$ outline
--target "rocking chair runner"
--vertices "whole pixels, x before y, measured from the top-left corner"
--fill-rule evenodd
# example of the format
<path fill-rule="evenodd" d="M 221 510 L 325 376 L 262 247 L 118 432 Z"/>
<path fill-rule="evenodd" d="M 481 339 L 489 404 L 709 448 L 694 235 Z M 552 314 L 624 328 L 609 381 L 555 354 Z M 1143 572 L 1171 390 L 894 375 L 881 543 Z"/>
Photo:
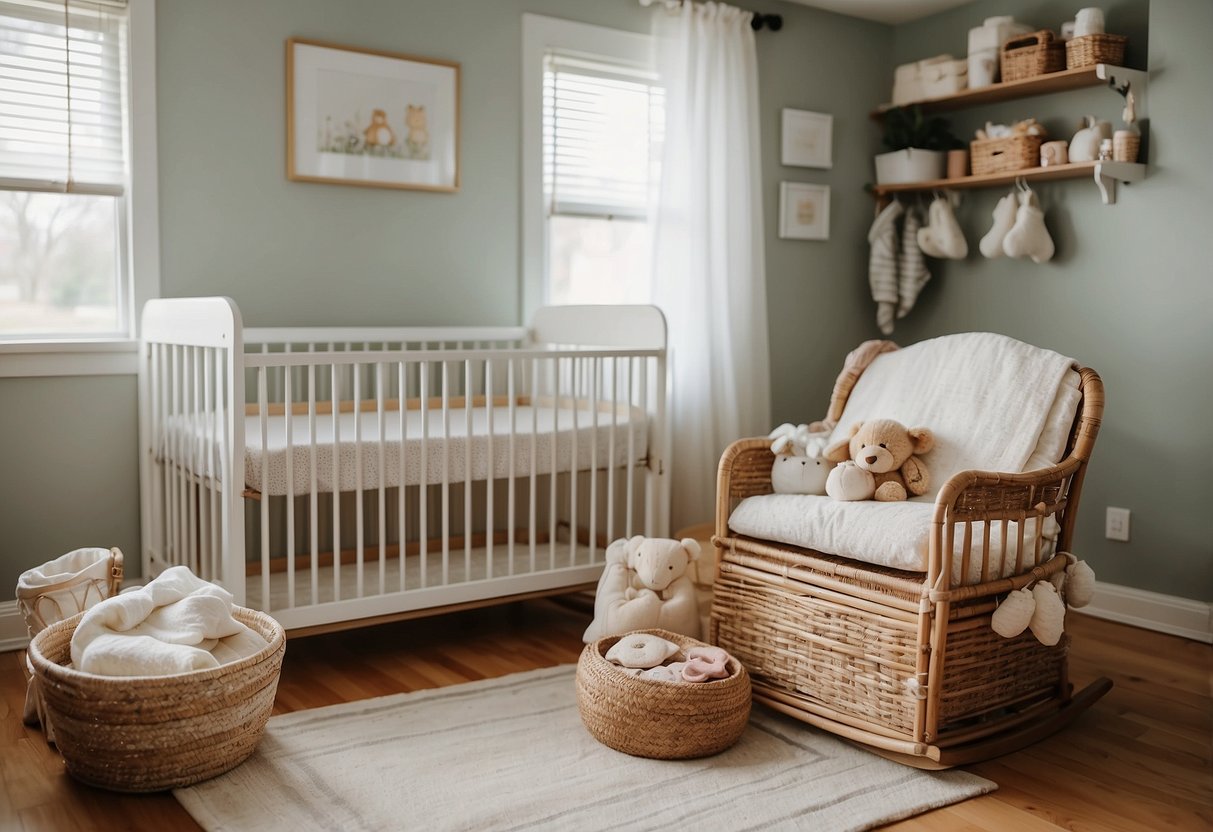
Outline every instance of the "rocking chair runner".
<path fill-rule="evenodd" d="M 770 474 L 773 458 L 767 438 L 743 439 L 728 447 L 720 462 L 714 543 L 721 551 L 710 624 L 710 639 L 740 659 L 751 673 L 755 699 L 815 726 L 863 744 L 888 757 L 921 768 L 947 768 L 997 756 L 1035 742 L 1064 726 L 1112 687 L 1103 677 L 1075 695 L 1067 676 L 1067 635 L 1055 647 L 1042 646 L 1029 631 L 1007 640 L 990 629 L 991 614 L 1006 593 L 1063 571 L 1074 528 L 1082 481 L 1100 424 L 1104 401 L 1102 382 L 1094 370 L 1079 368 L 1080 401 L 1060 463 L 1016 474 L 964 470 L 949 477 L 937 494 L 929 526 L 927 571 L 912 572 L 737 533 L 729 520 L 742 499 L 771 493 Z M 837 423 L 859 378 L 872 361 L 896 347 L 888 342 L 868 342 L 852 354 L 835 387 L 826 427 Z"/>

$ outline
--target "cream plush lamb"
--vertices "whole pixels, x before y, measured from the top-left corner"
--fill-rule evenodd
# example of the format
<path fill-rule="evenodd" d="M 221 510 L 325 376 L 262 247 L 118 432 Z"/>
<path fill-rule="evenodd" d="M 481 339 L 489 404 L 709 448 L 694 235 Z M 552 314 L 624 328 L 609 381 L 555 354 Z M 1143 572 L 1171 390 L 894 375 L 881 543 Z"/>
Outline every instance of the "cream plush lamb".
<path fill-rule="evenodd" d="M 613 542 L 606 551 L 606 565 L 597 587 L 594 619 L 583 635 L 586 644 L 611 635 L 620 635 L 634 630 L 660 628 L 698 639 L 700 635 L 700 620 L 696 590 L 686 571 L 689 563 L 700 558 L 699 543 L 691 537 L 680 540 L 635 536 Z"/>

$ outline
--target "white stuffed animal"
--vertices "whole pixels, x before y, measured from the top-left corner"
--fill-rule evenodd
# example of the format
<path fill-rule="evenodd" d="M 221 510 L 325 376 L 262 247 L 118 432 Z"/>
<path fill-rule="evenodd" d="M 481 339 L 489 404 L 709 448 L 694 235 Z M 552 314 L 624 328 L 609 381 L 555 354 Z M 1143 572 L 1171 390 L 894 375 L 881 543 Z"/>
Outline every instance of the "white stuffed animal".
<path fill-rule="evenodd" d="M 933 201 L 929 209 L 929 224 L 918 230 L 917 237 L 920 248 L 930 256 L 943 259 L 964 259 L 968 252 L 968 246 L 953 211 L 950 199 L 946 196 L 940 196 Z"/>
<path fill-rule="evenodd" d="M 1034 192 L 1028 190 L 1021 193 L 1015 224 L 1007 233 L 1003 244 L 1005 253 L 1012 258 L 1030 257 L 1035 263 L 1044 263 L 1051 259 L 1055 251 L 1054 244 L 1045 226 L 1044 215 Z"/>
<path fill-rule="evenodd" d="M 1007 234 L 1014 225 L 1017 211 L 1017 195 L 1012 191 L 998 201 L 993 212 L 993 224 L 991 228 L 979 243 L 979 248 L 983 256 L 989 259 L 996 259 L 1005 255 L 1004 241 Z"/>
<path fill-rule="evenodd" d="M 807 424 L 795 425 L 784 423 L 770 433 L 768 438 L 773 439 L 771 450 L 777 455 L 772 465 L 771 478 L 773 490 L 777 493 L 802 494 L 824 494 L 827 476 L 834 464 L 823 456 L 829 433 L 828 431 L 811 432 Z"/>
<path fill-rule="evenodd" d="M 686 573 L 688 564 L 700 557 L 700 546 L 694 538 L 678 540 L 637 536 L 611 543 L 606 552 L 606 565 L 597 587 L 594 619 L 582 636 L 586 644 L 611 635 L 621 635 L 635 630 L 660 628 L 698 639 L 700 635 L 700 620 L 697 595 L 694 584 Z"/>
<path fill-rule="evenodd" d="M 862 501 L 872 499 L 876 491 L 875 477 L 871 472 L 859 467 L 853 460 L 846 460 L 836 465 L 830 472 L 825 486 L 827 495 L 838 501 Z"/>

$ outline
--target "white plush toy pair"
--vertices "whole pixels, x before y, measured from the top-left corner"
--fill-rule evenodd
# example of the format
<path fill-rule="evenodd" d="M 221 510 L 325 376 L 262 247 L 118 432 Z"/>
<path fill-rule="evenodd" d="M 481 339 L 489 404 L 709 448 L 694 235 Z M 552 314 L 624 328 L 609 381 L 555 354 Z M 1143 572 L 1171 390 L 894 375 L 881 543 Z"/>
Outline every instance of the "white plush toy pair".
<path fill-rule="evenodd" d="M 1065 557 L 1069 562 L 1065 569 L 1055 574 L 1051 581 L 1038 581 L 1030 590 L 1025 587 L 1010 593 L 994 612 L 991 623 L 992 629 L 1002 637 L 1014 638 L 1028 628 L 1044 646 L 1054 646 L 1059 642 L 1064 629 L 1064 618 L 1066 605 L 1077 608 L 1085 606 L 1094 598 L 1095 575 L 1090 567 L 1071 553 L 1059 553 L 1056 557 Z"/>
<path fill-rule="evenodd" d="M 1015 258 L 1029 257 L 1038 264 L 1050 260 L 1055 252 L 1054 244 L 1044 224 L 1044 215 L 1034 191 L 1024 185 L 999 200 L 993 212 L 994 221 L 990 231 L 980 240 L 979 249 L 986 258 L 995 259 L 1005 255 Z"/>

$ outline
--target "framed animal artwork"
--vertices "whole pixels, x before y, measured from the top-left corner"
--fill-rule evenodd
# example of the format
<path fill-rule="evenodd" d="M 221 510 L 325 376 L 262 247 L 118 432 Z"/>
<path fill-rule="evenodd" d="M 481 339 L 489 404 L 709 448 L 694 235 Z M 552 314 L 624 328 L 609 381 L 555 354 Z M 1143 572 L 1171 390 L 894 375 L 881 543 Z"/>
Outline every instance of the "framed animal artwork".
<path fill-rule="evenodd" d="M 459 63 L 293 38 L 286 42 L 287 70 L 287 177 L 296 181 L 452 192 L 459 189 Z"/>

